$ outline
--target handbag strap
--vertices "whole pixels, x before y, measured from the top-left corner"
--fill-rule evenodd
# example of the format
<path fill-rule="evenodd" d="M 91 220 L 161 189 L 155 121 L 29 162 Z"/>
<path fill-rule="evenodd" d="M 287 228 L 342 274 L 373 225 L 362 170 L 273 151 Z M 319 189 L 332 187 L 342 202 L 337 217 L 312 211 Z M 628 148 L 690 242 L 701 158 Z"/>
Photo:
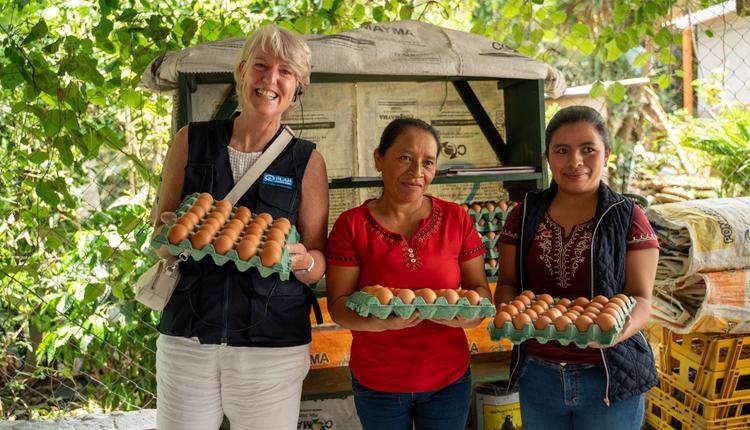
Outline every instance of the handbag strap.
<path fill-rule="evenodd" d="M 225 198 L 234 206 L 237 202 L 265 170 L 280 154 L 287 146 L 294 136 L 293 131 L 288 126 L 284 126 L 279 134 L 265 151 L 261 155 L 257 160 L 235 185 Z"/>

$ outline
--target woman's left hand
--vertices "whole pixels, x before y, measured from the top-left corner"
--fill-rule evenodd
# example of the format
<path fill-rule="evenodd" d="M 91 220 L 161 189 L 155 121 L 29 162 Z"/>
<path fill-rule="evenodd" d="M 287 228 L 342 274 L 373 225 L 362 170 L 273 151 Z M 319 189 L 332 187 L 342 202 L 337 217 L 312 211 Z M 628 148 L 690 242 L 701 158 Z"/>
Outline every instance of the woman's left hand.
<path fill-rule="evenodd" d="M 289 251 L 292 271 L 305 270 L 311 270 L 314 263 L 313 257 L 307 250 L 304 244 L 299 243 L 286 244 L 287 251 Z"/>
<path fill-rule="evenodd" d="M 462 328 L 466 329 L 469 328 L 473 328 L 477 326 L 481 323 L 484 318 L 482 317 L 477 318 L 473 319 L 463 319 L 460 315 L 456 315 L 455 319 L 449 320 L 444 320 L 432 319 L 433 322 L 451 327 Z"/>
<path fill-rule="evenodd" d="M 603 349 L 612 347 L 621 342 L 629 337 L 626 334 L 631 323 L 631 316 L 627 315 L 623 324 L 623 327 L 618 335 L 618 336 L 613 344 L 608 346 L 605 346 L 595 342 L 588 345 L 586 347 L 593 348 Z"/>

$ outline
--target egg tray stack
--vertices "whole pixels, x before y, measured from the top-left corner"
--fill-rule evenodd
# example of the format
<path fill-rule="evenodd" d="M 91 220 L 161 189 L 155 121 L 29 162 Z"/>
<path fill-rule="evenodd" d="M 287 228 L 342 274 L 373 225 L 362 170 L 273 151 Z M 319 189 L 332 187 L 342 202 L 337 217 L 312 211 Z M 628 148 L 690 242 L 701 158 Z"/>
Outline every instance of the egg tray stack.
<path fill-rule="evenodd" d="M 473 319 L 479 317 L 490 317 L 495 315 L 495 308 L 489 299 L 483 297 L 477 305 L 471 305 L 467 298 L 460 298 L 456 304 L 449 304 L 444 297 L 438 297 L 433 304 L 426 303 L 422 297 L 417 296 L 411 304 L 406 304 L 398 297 L 393 297 L 388 305 L 382 304 L 375 296 L 361 291 L 357 291 L 350 295 L 345 305 L 362 317 L 375 316 L 383 320 L 392 314 L 405 319 L 409 318 L 418 309 L 421 319 L 450 320 L 455 319 L 458 314 L 464 319 Z"/>
<path fill-rule="evenodd" d="M 215 202 L 193 229 L 188 237 L 175 245 L 169 242 L 167 238 L 167 233 L 180 217 L 186 213 L 198 198 L 198 192 L 185 197 L 176 212 L 175 220 L 169 222 L 151 242 L 154 249 L 164 245 L 174 257 L 186 250 L 194 260 L 199 261 L 209 255 L 217 266 L 222 266 L 229 262 L 234 263 L 238 269 L 243 272 L 252 268 L 257 269 L 262 277 L 268 277 L 277 273 L 281 280 L 289 280 L 291 265 L 289 251 L 282 245 L 281 250 L 282 254 L 280 262 L 267 267 L 262 264 L 258 255 L 263 248 L 265 241 L 261 242 L 255 255 L 248 260 L 240 259 L 235 248 L 244 236 L 244 233 L 237 239 L 230 250 L 224 255 L 217 253 L 212 242 L 200 249 L 194 249 L 189 239 L 203 224 L 208 216 L 215 207 Z M 299 242 L 299 234 L 293 225 L 285 240 L 286 244 Z M 227 223 L 232 219 L 237 209 L 233 208 L 231 214 L 227 219 Z M 258 215 L 255 214 L 250 222 Z"/>
<path fill-rule="evenodd" d="M 504 224 L 505 219 L 514 205 L 509 202 L 501 201 L 499 202 L 488 202 L 480 203 L 476 202 L 465 206 L 468 213 L 473 220 L 477 231 L 480 235 L 481 239 L 487 250 L 485 257 L 485 271 L 489 282 L 496 282 L 499 267 L 497 260 L 499 256 L 497 248 L 498 235 Z"/>
<path fill-rule="evenodd" d="M 580 348 L 585 348 L 592 343 L 597 343 L 605 347 L 613 344 L 623 327 L 626 316 L 630 314 L 636 302 L 634 298 L 628 297 L 627 307 L 612 329 L 604 333 L 597 324 L 591 324 L 586 332 L 580 332 L 575 324 L 568 325 L 564 331 L 558 331 L 554 324 L 550 324 L 541 330 L 536 329 L 532 322 L 519 329 L 515 328 L 512 321 L 507 321 L 500 327 L 495 327 L 495 322 L 491 321 L 488 326 L 490 337 L 494 342 L 503 339 L 509 339 L 513 344 L 517 345 L 529 339 L 534 339 L 543 344 L 551 340 L 557 341 L 563 345 L 573 343 Z M 555 303 L 559 302 L 559 298 Z"/>

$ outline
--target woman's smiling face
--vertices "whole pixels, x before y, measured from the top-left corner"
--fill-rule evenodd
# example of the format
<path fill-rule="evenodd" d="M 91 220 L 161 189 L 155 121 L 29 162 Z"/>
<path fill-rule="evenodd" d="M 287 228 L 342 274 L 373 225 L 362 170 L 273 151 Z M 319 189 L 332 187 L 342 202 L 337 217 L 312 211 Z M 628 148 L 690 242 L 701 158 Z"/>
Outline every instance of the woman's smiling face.
<path fill-rule="evenodd" d="M 289 64 L 271 54 L 261 52 L 242 66 L 251 68 L 244 75 L 246 80 L 243 106 L 247 107 L 262 116 L 279 117 L 292 103 L 298 80 Z"/>
<path fill-rule="evenodd" d="M 610 150 L 606 149 L 603 140 L 594 127 L 586 121 L 563 125 L 551 135 L 548 153 L 548 160 L 553 177 L 561 191 L 573 194 L 589 193 L 598 189 L 607 160 L 610 154 Z"/>
<path fill-rule="evenodd" d="M 430 132 L 411 126 L 405 128 L 396 138 L 391 145 L 382 156 L 376 148 L 374 154 L 376 169 L 382 172 L 384 187 L 384 196 L 397 202 L 414 202 L 423 196 L 435 175 L 438 151 L 438 143 Z"/>

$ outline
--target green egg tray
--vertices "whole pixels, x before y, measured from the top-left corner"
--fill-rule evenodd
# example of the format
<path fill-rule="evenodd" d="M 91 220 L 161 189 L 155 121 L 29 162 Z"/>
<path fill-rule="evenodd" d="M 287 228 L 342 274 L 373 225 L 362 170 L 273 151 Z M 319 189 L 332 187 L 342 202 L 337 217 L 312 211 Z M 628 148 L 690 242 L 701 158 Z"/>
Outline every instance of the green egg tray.
<path fill-rule="evenodd" d="M 468 208 L 467 210 L 469 214 L 476 224 L 482 217 L 489 224 L 491 224 L 492 220 L 496 218 L 500 221 L 498 224 L 504 220 L 510 210 L 510 208 L 504 211 L 499 208 L 500 207 L 495 207 L 493 211 L 489 211 L 484 207 L 478 212 L 474 211 L 472 208 Z"/>
<path fill-rule="evenodd" d="M 558 332 L 552 323 L 542 330 L 536 330 L 532 323 L 527 324 L 521 329 L 517 329 L 512 325 L 512 321 L 508 321 L 501 327 L 495 327 L 494 321 L 491 321 L 488 326 L 490 337 L 493 341 L 498 341 L 502 339 L 509 339 L 512 343 L 517 345 L 528 339 L 534 339 L 543 344 L 551 340 L 557 341 L 563 345 L 567 345 L 573 343 L 580 348 L 585 348 L 592 343 L 598 343 L 603 346 L 611 346 L 615 341 L 622 329 L 625 319 L 630 313 L 635 304 L 635 299 L 630 296 L 628 306 L 623 316 L 619 319 L 614 327 L 609 332 L 602 332 L 598 325 L 592 324 L 586 332 L 580 332 L 574 324 L 569 325 L 564 332 Z"/>
<path fill-rule="evenodd" d="M 463 319 L 473 319 L 479 317 L 490 317 L 495 315 L 495 307 L 488 298 L 482 298 L 478 305 L 470 305 L 467 298 L 460 298 L 456 304 L 448 304 L 444 297 L 440 297 L 432 304 L 425 304 L 423 297 L 416 297 L 411 304 L 404 304 L 399 297 L 394 297 L 388 305 L 381 304 L 376 297 L 364 292 L 358 291 L 350 295 L 345 305 L 362 317 L 373 315 L 381 319 L 385 319 L 392 313 L 402 318 L 407 319 L 418 309 L 421 319 L 452 320 L 459 314 Z"/>
<path fill-rule="evenodd" d="M 175 219 L 169 222 L 153 240 L 151 244 L 154 248 L 158 248 L 164 244 L 172 255 L 178 255 L 186 250 L 194 260 L 199 261 L 209 255 L 217 266 L 221 266 L 232 261 L 240 271 L 245 271 L 251 268 L 256 268 L 262 277 L 267 277 L 276 274 L 283 280 L 288 280 L 290 275 L 291 267 L 290 255 L 286 247 L 282 247 L 281 262 L 268 267 L 262 265 L 260 258 L 257 254 L 249 260 L 241 260 L 234 248 L 241 239 L 242 234 L 237 240 L 231 249 L 224 255 L 218 254 L 211 243 L 200 249 L 194 249 L 188 238 L 175 245 L 170 243 L 167 239 L 168 231 L 175 223 L 193 204 L 199 194 L 195 193 L 185 197 L 177 210 Z M 299 234 L 293 225 L 286 238 L 286 244 L 299 242 Z M 189 238 L 195 233 L 206 217 L 204 216 L 190 234 Z M 261 241 L 258 250 L 262 250 L 265 242 Z M 231 220 L 235 209 L 229 219 Z"/>

